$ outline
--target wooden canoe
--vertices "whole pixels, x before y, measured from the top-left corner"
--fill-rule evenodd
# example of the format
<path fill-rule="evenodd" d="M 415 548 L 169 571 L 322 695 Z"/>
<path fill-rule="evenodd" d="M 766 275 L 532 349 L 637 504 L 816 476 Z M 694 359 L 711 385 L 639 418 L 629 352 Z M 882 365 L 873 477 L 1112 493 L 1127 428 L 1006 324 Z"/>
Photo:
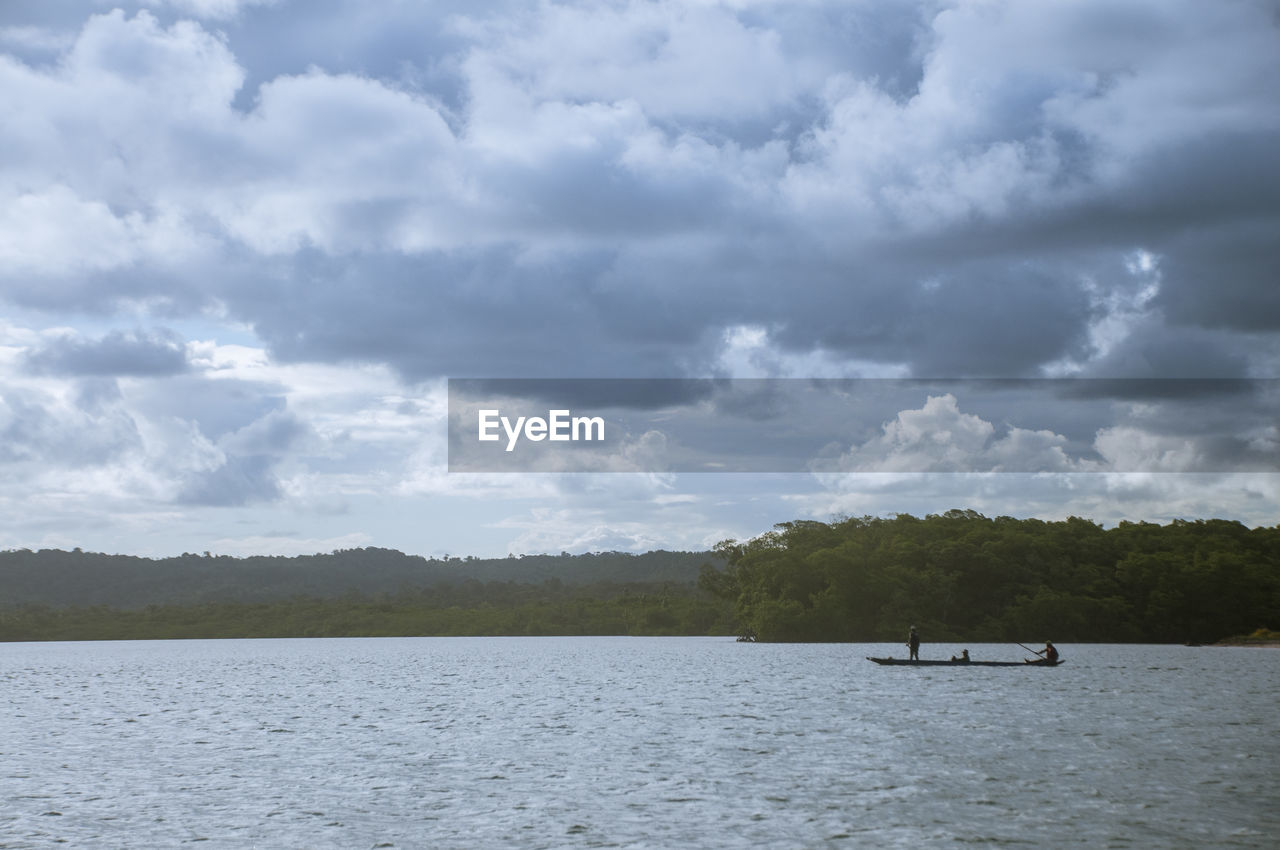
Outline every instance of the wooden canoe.
<path fill-rule="evenodd" d="M 1009 661 L 981 661 L 917 660 L 890 658 L 867 657 L 867 660 L 883 665 L 902 666 L 910 666 L 987 667 L 1003 666 L 1016 667 L 1046 667 L 1057 666 L 1065 662 L 1061 659 L 1053 663 L 1041 660 L 1019 662 Z"/>

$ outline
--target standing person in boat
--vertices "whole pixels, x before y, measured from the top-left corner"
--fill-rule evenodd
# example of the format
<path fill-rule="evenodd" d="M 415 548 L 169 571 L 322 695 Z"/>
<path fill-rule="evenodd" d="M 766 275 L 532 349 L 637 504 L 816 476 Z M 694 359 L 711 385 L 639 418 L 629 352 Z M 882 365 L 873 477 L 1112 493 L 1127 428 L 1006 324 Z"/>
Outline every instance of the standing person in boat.
<path fill-rule="evenodd" d="M 916 628 L 913 624 L 910 628 L 907 644 L 910 652 L 910 660 L 919 660 L 919 651 L 920 639 Z"/>

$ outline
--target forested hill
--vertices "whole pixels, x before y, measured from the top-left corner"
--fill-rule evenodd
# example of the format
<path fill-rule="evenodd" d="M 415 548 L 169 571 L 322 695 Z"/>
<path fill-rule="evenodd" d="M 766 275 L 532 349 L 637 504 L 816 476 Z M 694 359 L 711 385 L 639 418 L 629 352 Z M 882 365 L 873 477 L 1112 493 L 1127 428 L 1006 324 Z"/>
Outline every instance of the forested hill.
<path fill-rule="evenodd" d="M 574 555 L 533 555 L 496 559 L 455 558 L 429 559 L 386 549 L 360 548 L 307 556 L 242 558 L 190 554 L 162 559 L 59 550 L 13 550 L 0 552 L 0 609 L 25 605 L 70 606 L 107 606 L 123 610 L 170 604 L 188 605 L 215 602 L 268 602 L 296 597 L 331 598 L 354 592 L 367 596 L 433 587 L 496 583 L 539 584 L 550 581 L 571 585 L 674 582 L 688 585 L 697 581 L 701 564 L 719 560 L 711 553 L 655 551 L 637 555 L 615 552 Z"/>
<path fill-rule="evenodd" d="M 937 515 L 788 522 L 751 541 L 722 543 L 715 552 L 607 553 L 491 559 L 429 559 L 377 548 L 343 550 L 326 555 L 240 558 L 189 554 L 165 560 L 56 550 L 0 552 L 0 640 L 387 634 L 718 634 L 753 631 L 762 640 L 821 641 L 902 641 L 908 625 L 917 625 L 926 641 L 1016 641 L 1207 642 L 1280 624 L 1280 527 L 1253 529 L 1225 520 L 1176 521 L 1167 525 L 1123 523 L 1110 530 L 1078 517 L 1059 522 L 985 517 L 970 510 Z"/>
<path fill-rule="evenodd" d="M 1207 642 L 1280 623 L 1280 527 L 1252 529 L 1226 520 L 1175 521 L 1168 525 L 1123 523 L 1110 530 L 1078 517 L 1059 522 L 985 517 L 969 510 L 918 518 L 902 514 L 894 519 L 854 518 L 831 524 L 809 521 L 787 522 L 751 541 L 726 543 L 717 548 L 729 566 L 705 571 L 700 586 L 733 603 L 740 625 L 765 640 L 904 640 L 908 625 L 917 624 L 926 641 L 958 640 Z"/>

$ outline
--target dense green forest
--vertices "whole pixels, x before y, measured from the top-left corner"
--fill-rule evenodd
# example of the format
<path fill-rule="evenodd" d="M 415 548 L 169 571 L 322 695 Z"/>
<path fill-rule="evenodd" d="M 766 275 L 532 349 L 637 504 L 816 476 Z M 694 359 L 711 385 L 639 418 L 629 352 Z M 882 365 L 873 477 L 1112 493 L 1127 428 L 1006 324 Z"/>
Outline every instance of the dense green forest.
<path fill-rule="evenodd" d="M 192 638 L 501 635 L 729 635 L 735 628 L 731 604 L 705 593 L 691 583 L 618 584 L 568 585 L 555 578 L 536 585 L 474 581 L 370 597 L 353 592 L 334 598 L 301 597 L 261 603 L 217 602 L 194 605 L 151 605 L 142 609 L 124 610 L 102 606 L 57 608 L 29 604 L 0 612 L 0 641 Z"/>
<path fill-rule="evenodd" d="M 1280 527 L 1250 529 L 1240 523 L 1222 520 L 1175 521 L 1168 525 L 1123 522 L 1110 530 L 1078 517 L 1059 522 L 985 517 L 969 510 L 924 517 L 853 518 L 833 523 L 801 521 L 780 524 L 771 532 L 746 542 L 728 541 L 717 547 L 727 568 L 704 567 L 700 585 L 733 604 L 742 628 L 770 641 L 852 641 L 903 640 L 908 625 L 917 625 L 927 641 L 1018 641 L 1209 642 L 1280 622 Z"/>
<path fill-rule="evenodd" d="M 718 559 L 713 553 L 667 552 L 530 555 L 497 559 L 457 558 L 429 559 L 385 549 L 361 548 L 307 556 L 239 558 L 190 554 L 162 559 L 59 550 L 13 550 L 0 553 L 0 641 L 155 638 L 437 635 L 528 635 L 735 634 L 732 605 L 697 587 L 699 568 Z"/>
<path fill-rule="evenodd" d="M 235 557 L 193 554 L 157 559 L 76 551 L 19 549 L 0 552 L 0 608 L 22 605 L 69 606 L 104 606 L 132 610 L 154 605 L 275 602 L 302 596 L 324 599 L 354 593 L 371 596 L 432 587 L 447 595 L 453 585 L 496 582 L 534 585 L 551 580 L 573 585 L 634 582 L 695 584 L 702 565 L 716 556 L 706 552 L 653 551 L 642 554 L 605 552 L 577 555 L 526 555 L 495 559 L 448 557 L 431 559 L 382 548 L 356 548 L 315 555 Z"/>
<path fill-rule="evenodd" d="M 952 511 L 941 515 L 788 522 L 750 541 L 725 541 L 712 553 L 664 552 L 432 560 L 383 549 L 357 549 L 304 557 L 235 558 L 194 555 L 159 560 L 56 550 L 0 552 L 0 640 L 413 635 L 707 635 L 752 634 L 765 641 L 901 641 L 909 624 L 917 625 L 927 641 L 1003 641 L 1210 642 L 1280 624 L 1280 527 L 1252 529 L 1226 520 L 1176 521 L 1167 525 L 1125 522 L 1110 530 L 1078 517 L 1055 523 Z"/>

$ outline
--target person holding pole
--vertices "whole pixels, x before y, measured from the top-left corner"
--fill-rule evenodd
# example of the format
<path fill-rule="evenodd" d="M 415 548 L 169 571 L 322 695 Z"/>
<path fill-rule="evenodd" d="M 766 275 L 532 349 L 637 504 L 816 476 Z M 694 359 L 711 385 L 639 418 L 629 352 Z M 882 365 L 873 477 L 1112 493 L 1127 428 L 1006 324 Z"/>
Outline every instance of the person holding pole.
<path fill-rule="evenodd" d="M 907 644 L 910 652 L 910 660 L 919 660 L 919 651 L 920 639 L 916 628 L 913 624 L 910 628 Z"/>
<path fill-rule="evenodd" d="M 1044 656 L 1034 660 L 1026 659 L 1026 663 L 1037 664 L 1047 664 L 1051 666 L 1056 665 L 1059 661 L 1059 652 L 1051 641 L 1045 641 L 1045 649 L 1034 651 L 1024 645 L 1018 644 L 1029 651 L 1033 651 L 1036 656 Z"/>

